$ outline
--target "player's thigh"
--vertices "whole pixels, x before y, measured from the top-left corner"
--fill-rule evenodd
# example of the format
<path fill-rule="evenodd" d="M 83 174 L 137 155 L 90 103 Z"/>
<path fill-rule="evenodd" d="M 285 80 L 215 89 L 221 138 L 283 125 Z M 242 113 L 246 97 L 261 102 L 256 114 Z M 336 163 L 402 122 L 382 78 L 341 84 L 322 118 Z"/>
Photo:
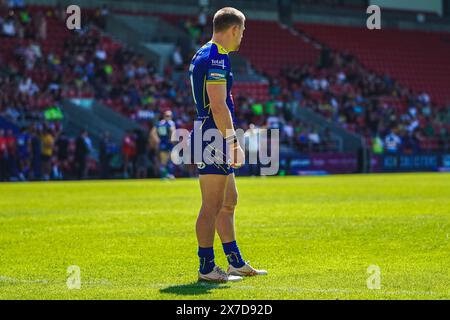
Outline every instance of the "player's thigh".
<path fill-rule="evenodd" d="M 199 175 L 200 186 L 201 190 L 202 198 L 202 208 L 212 213 L 217 214 L 224 202 L 225 192 L 227 185 L 228 176 L 224 175 L 212 174 L 206 175 Z"/>
<path fill-rule="evenodd" d="M 228 178 L 226 187 L 225 192 L 225 196 L 223 206 L 231 209 L 235 207 L 237 205 L 238 197 L 238 193 L 234 173 L 229 175 L 228 174 Z"/>

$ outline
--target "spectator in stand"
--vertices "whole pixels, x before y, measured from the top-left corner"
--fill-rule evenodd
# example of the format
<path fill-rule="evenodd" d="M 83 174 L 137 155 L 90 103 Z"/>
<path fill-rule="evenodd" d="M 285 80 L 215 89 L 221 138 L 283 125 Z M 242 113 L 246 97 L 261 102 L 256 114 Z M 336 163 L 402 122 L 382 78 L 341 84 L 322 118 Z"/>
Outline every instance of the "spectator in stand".
<path fill-rule="evenodd" d="M 378 155 L 379 155 L 383 154 L 384 150 L 384 145 L 383 141 L 379 135 L 378 135 L 372 139 L 372 150 L 373 154 Z"/>
<path fill-rule="evenodd" d="M 66 7 L 63 6 L 59 0 L 58 0 L 56 4 L 55 8 L 53 12 L 54 15 L 58 20 L 63 21 L 66 19 Z"/>
<path fill-rule="evenodd" d="M 63 130 L 58 136 L 55 144 L 56 148 L 57 162 L 54 168 L 54 176 L 59 179 L 63 179 L 67 174 L 69 170 L 69 148 L 70 140 Z"/>
<path fill-rule="evenodd" d="M 309 133 L 308 136 L 309 146 L 309 150 L 315 152 L 319 152 L 321 143 L 320 136 L 316 128 L 312 128 Z"/>
<path fill-rule="evenodd" d="M 284 144 L 292 146 L 294 137 L 294 125 L 293 121 L 289 121 L 289 122 L 284 124 L 283 127 L 282 136 L 282 140 Z"/>
<path fill-rule="evenodd" d="M 3 22 L 2 31 L 3 36 L 8 37 L 15 37 L 16 35 L 16 25 L 15 21 L 13 17 L 10 16 Z"/>
<path fill-rule="evenodd" d="M 251 123 L 248 130 L 244 133 L 245 144 L 248 153 L 249 171 L 250 176 L 260 176 L 260 165 L 258 157 L 259 147 L 259 129 L 252 123 Z"/>
<path fill-rule="evenodd" d="M 308 151 L 309 145 L 308 135 L 307 128 L 306 126 L 302 126 L 298 129 L 297 142 L 296 140 L 298 149 L 300 152 L 304 152 Z"/>
<path fill-rule="evenodd" d="M 100 177 L 103 179 L 111 179 L 111 161 L 113 157 L 115 148 L 115 144 L 111 141 L 110 132 L 105 132 L 102 136 L 99 146 L 99 150 L 100 172 Z"/>
<path fill-rule="evenodd" d="M 89 152 L 89 148 L 86 142 L 86 137 L 88 137 L 88 133 L 87 130 L 82 130 L 81 134 L 77 137 L 76 141 L 75 154 L 75 162 L 76 176 L 78 180 L 86 179 L 87 175 L 87 163 Z"/>
<path fill-rule="evenodd" d="M 25 181 L 29 179 L 30 172 L 30 168 L 31 162 L 30 164 L 31 154 L 31 139 L 27 127 L 23 127 L 17 139 L 17 145 L 19 164 L 19 180 Z"/>
<path fill-rule="evenodd" d="M 104 30 L 106 27 L 107 19 L 110 13 L 108 6 L 105 4 L 103 4 L 100 8 L 96 10 L 97 24 L 100 28 Z"/>
<path fill-rule="evenodd" d="M 34 20 L 34 30 L 38 30 L 37 31 L 36 37 L 38 41 L 46 41 L 47 37 L 47 21 L 46 17 L 42 12 L 38 12 Z"/>
<path fill-rule="evenodd" d="M 394 130 L 391 130 L 389 134 L 386 136 L 384 144 L 385 144 L 386 152 L 393 154 L 395 154 L 399 152 L 402 142 L 401 138 L 396 134 Z"/>
<path fill-rule="evenodd" d="M 54 138 L 52 134 L 52 132 L 49 128 L 45 128 L 42 135 L 41 136 L 41 153 L 42 165 L 43 179 L 46 181 L 50 180 L 52 168 L 52 159 L 54 147 Z"/>
<path fill-rule="evenodd" d="M 9 177 L 8 162 L 8 149 L 7 140 L 5 136 L 5 130 L 0 128 L 0 181 L 8 181 Z"/>
<path fill-rule="evenodd" d="M 13 130 L 9 129 L 8 129 L 6 134 L 6 138 L 8 151 L 8 169 L 10 177 L 10 179 L 16 180 L 18 175 L 17 170 L 18 172 L 17 163 L 18 160 L 17 155 L 17 140 L 13 132 Z"/>
<path fill-rule="evenodd" d="M 21 9 L 25 8 L 25 1 L 23 0 L 8 0 L 8 7 L 11 9 Z"/>
<path fill-rule="evenodd" d="M 140 179 L 147 178 L 148 166 L 149 166 L 148 149 L 148 141 L 145 136 L 142 130 L 138 129 L 135 131 L 136 141 L 136 178 Z"/>
<path fill-rule="evenodd" d="M 31 148 L 32 156 L 31 161 L 32 165 L 31 178 L 36 180 L 41 179 L 42 172 L 41 169 L 42 162 L 41 159 L 41 128 L 38 126 L 34 126 L 32 127 L 31 128 Z"/>
<path fill-rule="evenodd" d="M 181 48 L 178 46 L 177 46 L 172 56 L 172 61 L 175 67 L 175 70 L 180 71 L 182 71 L 184 68 L 184 63 L 183 58 L 181 52 Z"/>
<path fill-rule="evenodd" d="M 136 147 L 135 138 L 132 132 L 133 131 L 128 130 L 123 140 L 122 146 L 123 164 L 123 177 L 125 178 L 129 178 L 129 177 L 134 171 L 134 160 L 136 153 Z"/>
<path fill-rule="evenodd" d="M 204 33 L 207 25 L 207 9 L 203 7 L 201 7 L 199 13 L 197 23 L 197 25 L 202 35 Z"/>

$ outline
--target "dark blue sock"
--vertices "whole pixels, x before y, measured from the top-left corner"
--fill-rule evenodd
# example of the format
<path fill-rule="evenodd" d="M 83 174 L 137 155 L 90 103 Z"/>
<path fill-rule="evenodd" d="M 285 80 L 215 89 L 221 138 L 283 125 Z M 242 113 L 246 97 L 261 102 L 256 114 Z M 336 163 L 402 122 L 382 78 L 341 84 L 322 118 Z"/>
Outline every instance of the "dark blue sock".
<path fill-rule="evenodd" d="M 199 247 L 198 250 L 198 254 L 200 261 L 200 266 L 199 270 L 202 274 L 206 274 L 211 272 L 213 269 L 215 265 L 214 260 L 214 252 L 213 247 L 207 248 L 203 248 Z"/>
<path fill-rule="evenodd" d="M 227 243 L 223 243 L 223 249 L 227 258 L 228 262 L 234 267 L 239 268 L 246 264 L 245 263 L 245 262 L 242 258 L 238 247 L 236 241 L 235 241 Z"/>

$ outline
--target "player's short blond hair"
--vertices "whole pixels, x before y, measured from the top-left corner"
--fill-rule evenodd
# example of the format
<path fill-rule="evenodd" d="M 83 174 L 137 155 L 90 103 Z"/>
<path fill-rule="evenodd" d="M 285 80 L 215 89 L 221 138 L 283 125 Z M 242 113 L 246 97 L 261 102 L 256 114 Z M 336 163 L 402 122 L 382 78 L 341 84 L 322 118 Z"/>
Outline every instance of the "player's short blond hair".
<path fill-rule="evenodd" d="M 217 11 L 214 16 L 213 21 L 213 32 L 223 32 L 236 25 L 243 26 L 245 21 L 245 16 L 242 12 L 237 9 L 230 7 L 226 7 Z"/>

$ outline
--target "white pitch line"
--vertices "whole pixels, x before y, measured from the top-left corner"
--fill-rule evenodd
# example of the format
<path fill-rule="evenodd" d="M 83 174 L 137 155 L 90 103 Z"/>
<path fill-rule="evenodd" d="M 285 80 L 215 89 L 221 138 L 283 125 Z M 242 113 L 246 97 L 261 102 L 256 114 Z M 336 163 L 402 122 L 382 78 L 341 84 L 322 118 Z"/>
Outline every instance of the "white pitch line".
<path fill-rule="evenodd" d="M 271 287 L 266 286 L 262 287 L 233 285 L 230 289 L 247 290 L 273 290 L 293 292 L 303 292 L 324 293 L 328 293 L 362 294 L 393 295 L 449 295 L 450 293 L 442 293 L 430 291 L 421 292 L 409 291 L 394 291 L 372 290 L 362 290 L 340 289 L 325 289 L 313 288 L 291 287 Z M 143 287 L 161 289 L 171 287 L 178 287 L 183 288 L 194 287 L 198 285 L 205 287 L 211 287 L 211 289 L 221 288 L 214 284 L 210 284 L 203 282 L 198 283 L 194 283 L 190 285 L 181 284 L 177 285 L 171 284 L 144 284 Z M 5 276 L 0 276 L 0 282 L 32 283 L 41 283 L 45 284 L 52 283 L 57 283 L 66 284 L 62 281 L 51 281 L 43 279 L 31 280 L 23 280 Z M 104 285 L 111 286 L 114 284 L 108 280 L 102 279 L 103 280 L 81 282 L 81 285 Z M 140 286 L 138 283 L 136 286 Z"/>
<path fill-rule="evenodd" d="M 0 276 L 0 282 L 11 282 L 28 283 L 49 283 L 49 281 L 44 279 L 42 280 L 23 280 L 10 277 L 4 276 Z"/>
<path fill-rule="evenodd" d="M 66 281 L 56 280 L 37 279 L 35 280 L 26 280 L 5 276 L 0 276 L 0 282 L 24 283 L 40 283 L 47 284 L 51 283 L 55 284 L 66 284 Z M 104 279 L 100 280 L 92 281 L 82 281 L 82 285 L 107 285 L 109 286 L 113 284 L 109 281 Z"/>

